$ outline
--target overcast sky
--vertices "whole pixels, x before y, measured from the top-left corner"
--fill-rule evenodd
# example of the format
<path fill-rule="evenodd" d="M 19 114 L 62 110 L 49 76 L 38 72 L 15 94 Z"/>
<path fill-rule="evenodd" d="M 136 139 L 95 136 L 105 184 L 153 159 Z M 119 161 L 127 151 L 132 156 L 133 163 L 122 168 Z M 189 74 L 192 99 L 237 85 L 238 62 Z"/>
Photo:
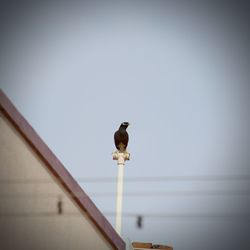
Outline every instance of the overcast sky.
<path fill-rule="evenodd" d="M 183 176 L 197 177 L 204 176 L 235 176 L 235 180 L 177 181 L 125 182 L 124 193 L 135 194 L 139 192 L 144 194 L 124 197 L 123 237 L 132 241 L 143 241 L 173 245 L 177 249 L 232 249 L 242 243 L 242 249 L 249 249 L 250 243 L 246 236 L 250 229 L 249 214 L 246 218 L 195 217 L 197 214 L 248 214 L 250 207 L 249 195 L 205 195 L 207 191 L 226 191 L 249 192 L 249 180 L 240 177 L 250 175 L 249 162 L 249 39 L 249 20 L 244 11 L 248 6 L 221 4 L 173 4 L 160 1 L 139 1 L 135 3 L 114 3 L 48 4 L 4 7 L 1 44 L 1 87 L 29 122 L 75 178 L 90 178 L 117 177 L 117 167 L 110 154 L 114 151 L 113 134 L 123 120 L 132 123 L 128 129 L 130 140 L 128 149 L 131 154 L 131 161 L 126 163 L 125 178 Z M 80 182 L 81 186 L 89 193 L 100 210 L 108 215 L 115 212 L 115 196 L 94 195 L 94 193 L 116 192 L 116 182 Z M 143 229 L 136 228 L 136 214 L 144 215 Z M 200 195 L 184 195 L 185 191 L 206 192 Z M 181 192 L 182 195 L 162 195 L 168 192 Z M 109 221 L 114 225 L 114 216 L 108 216 Z M 194 217 L 182 217 L 188 214 Z"/>

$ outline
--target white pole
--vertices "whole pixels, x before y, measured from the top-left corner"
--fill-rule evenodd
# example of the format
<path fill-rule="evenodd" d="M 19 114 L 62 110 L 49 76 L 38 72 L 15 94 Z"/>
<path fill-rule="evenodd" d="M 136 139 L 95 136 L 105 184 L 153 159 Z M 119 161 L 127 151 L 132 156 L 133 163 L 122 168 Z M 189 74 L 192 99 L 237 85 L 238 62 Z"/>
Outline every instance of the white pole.
<path fill-rule="evenodd" d="M 124 165 L 122 164 L 118 164 L 118 170 L 117 185 L 117 189 L 116 206 L 116 230 L 119 235 L 121 235 L 122 216 L 122 210 L 123 192 L 123 183 L 124 169 Z"/>
<path fill-rule="evenodd" d="M 130 159 L 130 155 L 127 151 L 123 152 L 121 152 L 117 151 L 113 153 L 113 159 L 116 160 L 117 160 L 118 168 L 117 187 L 116 207 L 116 230 L 119 235 L 121 235 L 122 221 L 122 210 L 123 192 L 123 183 L 124 171 L 125 161 Z"/>

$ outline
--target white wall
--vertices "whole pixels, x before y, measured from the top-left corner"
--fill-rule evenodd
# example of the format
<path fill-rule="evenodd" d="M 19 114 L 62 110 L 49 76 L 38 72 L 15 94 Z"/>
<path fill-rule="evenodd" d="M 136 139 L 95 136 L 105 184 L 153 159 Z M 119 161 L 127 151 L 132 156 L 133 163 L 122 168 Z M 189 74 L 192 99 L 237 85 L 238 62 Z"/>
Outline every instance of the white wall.
<path fill-rule="evenodd" d="M 44 250 L 49 249 L 68 249 L 72 250 L 81 249 L 111 249 L 111 247 L 97 230 L 90 220 L 80 211 L 75 203 L 66 194 L 63 189 L 46 168 L 44 164 L 30 147 L 6 119 L 1 113 L 0 122 L 0 223 L 0 249 L 4 250 L 7 249 L 40 249 Z M 63 215 L 58 215 L 57 202 L 60 196 L 63 203 Z"/>

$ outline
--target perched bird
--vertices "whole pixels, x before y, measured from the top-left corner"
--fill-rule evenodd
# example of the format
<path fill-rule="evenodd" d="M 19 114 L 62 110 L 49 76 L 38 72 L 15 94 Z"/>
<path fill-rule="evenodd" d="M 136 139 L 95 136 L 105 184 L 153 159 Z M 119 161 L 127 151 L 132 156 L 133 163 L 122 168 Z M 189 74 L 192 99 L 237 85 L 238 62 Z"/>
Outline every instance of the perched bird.
<path fill-rule="evenodd" d="M 127 122 L 122 122 L 118 130 L 115 132 L 114 136 L 114 140 L 116 148 L 121 152 L 125 152 L 128 144 L 129 138 L 129 136 L 126 130 L 129 125 L 129 123 Z"/>

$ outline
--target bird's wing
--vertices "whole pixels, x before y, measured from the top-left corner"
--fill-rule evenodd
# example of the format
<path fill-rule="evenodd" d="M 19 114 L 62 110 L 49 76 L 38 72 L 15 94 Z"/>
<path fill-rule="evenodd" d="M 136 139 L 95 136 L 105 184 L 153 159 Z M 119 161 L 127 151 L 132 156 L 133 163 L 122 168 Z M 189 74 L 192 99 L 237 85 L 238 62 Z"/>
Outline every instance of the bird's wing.
<path fill-rule="evenodd" d="M 115 145 L 118 150 L 119 150 L 119 145 L 121 141 L 120 134 L 119 130 L 115 132 L 114 137 Z"/>
<path fill-rule="evenodd" d="M 125 133 L 121 133 L 119 130 L 115 132 L 114 137 L 115 145 L 118 150 L 125 150 L 128 144 L 129 137 L 127 132 Z"/>

